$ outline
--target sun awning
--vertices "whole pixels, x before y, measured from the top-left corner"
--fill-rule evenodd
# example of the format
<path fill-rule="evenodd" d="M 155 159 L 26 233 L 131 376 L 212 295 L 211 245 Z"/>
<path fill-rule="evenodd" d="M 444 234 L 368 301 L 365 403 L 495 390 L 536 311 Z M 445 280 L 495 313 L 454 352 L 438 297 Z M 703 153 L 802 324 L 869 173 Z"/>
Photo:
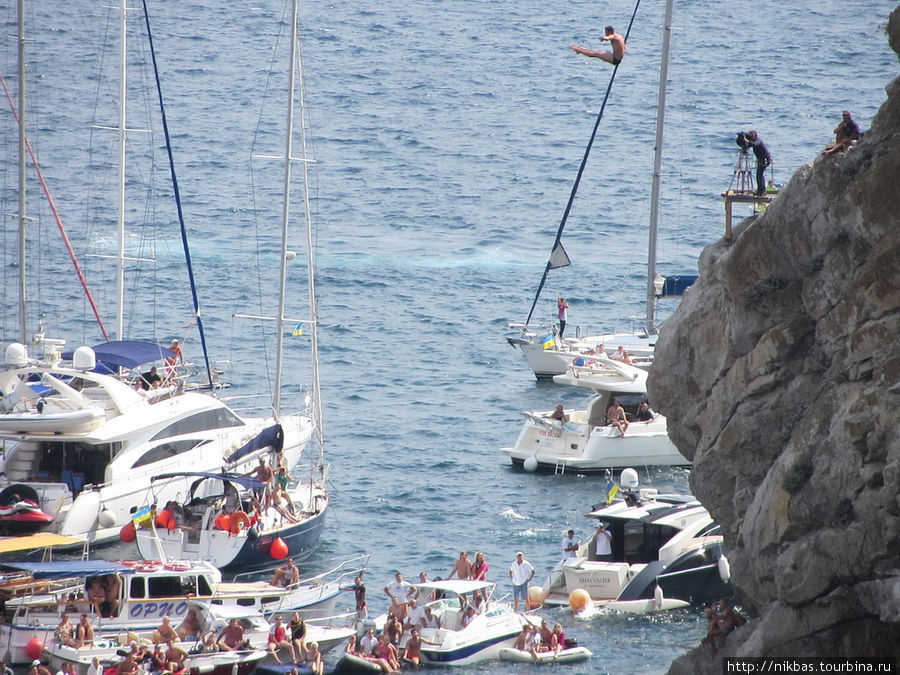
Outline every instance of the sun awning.
<path fill-rule="evenodd" d="M 112 341 L 92 346 L 97 362 L 97 372 L 115 372 L 119 366 L 131 369 L 144 364 L 174 357 L 175 353 L 168 349 L 151 342 L 143 341 Z M 62 358 L 68 360 L 72 359 L 74 351 L 67 351 L 62 354 Z"/>
<path fill-rule="evenodd" d="M 43 562 L 26 562 L 2 563 L 3 568 L 28 572 L 36 579 L 55 579 L 88 577 L 112 574 L 130 574 L 135 572 L 132 567 L 116 562 L 100 560 L 87 561 L 81 560 L 69 560 L 65 561 Z"/>

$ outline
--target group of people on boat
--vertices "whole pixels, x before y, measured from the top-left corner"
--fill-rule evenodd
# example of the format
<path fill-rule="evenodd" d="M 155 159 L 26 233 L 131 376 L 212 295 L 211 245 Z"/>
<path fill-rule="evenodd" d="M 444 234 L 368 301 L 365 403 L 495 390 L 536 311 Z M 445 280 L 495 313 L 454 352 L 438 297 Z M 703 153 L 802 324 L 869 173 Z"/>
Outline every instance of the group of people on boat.
<path fill-rule="evenodd" d="M 530 653 L 533 659 L 537 661 L 541 652 L 552 652 L 557 656 L 565 647 L 565 635 L 561 625 L 557 622 L 551 630 L 546 621 L 542 618 L 540 626 L 536 626 L 529 622 L 525 624 L 522 631 L 517 637 L 514 645 L 515 649 Z"/>

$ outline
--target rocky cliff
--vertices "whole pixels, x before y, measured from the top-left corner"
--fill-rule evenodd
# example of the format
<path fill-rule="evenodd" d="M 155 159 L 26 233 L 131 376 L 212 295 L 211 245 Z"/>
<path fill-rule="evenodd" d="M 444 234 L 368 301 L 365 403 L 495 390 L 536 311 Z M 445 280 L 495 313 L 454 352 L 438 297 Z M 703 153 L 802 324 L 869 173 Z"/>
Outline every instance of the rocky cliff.
<path fill-rule="evenodd" d="M 731 551 L 730 562 L 738 599 L 752 621 L 730 634 L 714 657 L 709 646 L 699 647 L 672 664 L 670 673 L 722 673 L 721 656 L 867 656 L 900 654 L 900 184 L 900 78 L 887 86 L 888 98 L 861 141 L 842 155 L 820 156 L 797 172 L 763 215 L 736 227 L 733 238 L 707 247 L 700 260 L 700 278 L 661 333 L 649 386 L 654 406 L 668 416 L 670 437 L 694 465 L 690 486 L 722 526 Z M 900 55 L 900 6 L 887 23 L 890 45 Z"/>

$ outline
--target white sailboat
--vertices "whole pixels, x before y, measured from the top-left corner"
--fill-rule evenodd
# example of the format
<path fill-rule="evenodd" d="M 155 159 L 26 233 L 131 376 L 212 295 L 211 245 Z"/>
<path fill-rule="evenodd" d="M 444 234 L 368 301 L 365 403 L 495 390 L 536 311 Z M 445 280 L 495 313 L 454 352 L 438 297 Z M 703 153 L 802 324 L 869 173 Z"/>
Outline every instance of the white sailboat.
<path fill-rule="evenodd" d="M 186 391 L 174 386 L 145 395 L 114 376 L 95 372 L 98 359 L 90 347 L 74 349 L 70 365 L 62 362 L 59 340 L 43 340 L 44 353 L 31 356 L 23 341 L 8 345 L 4 350 L 5 369 L 0 372 L 0 474 L 1 486 L 35 495 L 41 508 L 55 519 L 49 530 L 86 541 L 109 541 L 125 534 L 133 508 L 143 502 L 153 477 L 190 466 L 196 470 L 244 473 L 255 466 L 259 457 L 273 457 L 281 450 L 288 466 L 294 466 L 313 436 L 315 425 L 311 415 L 280 415 L 276 405 L 274 416 L 244 418 L 214 396 Z M 192 478 L 169 481 L 155 492 L 157 499 L 165 501 L 188 493 Z M 123 144 L 126 127 L 124 89 L 120 88 L 118 133 Z M 120 211 L 124 215 L 124 146 L 120 144 Z M 122 48 L 121 68 L 124 81 L 126 2 L 121 3 Z M 124 268 L 124 248 L 119 243 L 119 313 L 123 308 L 121 272 Z M 24 332 L 24 294 L 21 323 Z"/>
<path fill-rule="evenodd" d="M 668 1 L 665 15 L 658 92 L 656 133 L 650 203 L 650 223 L 648 237 L 648 255 L 646 301 L 646 318 L 642 325 L 634 324 L 632 331 L 626 332 L 582 336 L 579 326 L 572 326 L 576 335 L 560 338 L 554 324 L 536 328 L 529 325 L 530 318 L 523 324 L 509 324 L 519 330 L 519 334 L 506 338 L 509 344 L 520 349 L 537 378 L 547 378 L 564 374 L 568 366 L 579 356 L 595 353 L 602 344 L 608 353 L 621 346 L 629 353 L 636 364 L 646 368 L 650 367 L 658 332 L 655 317 L 657 298 L 680 296 L 695 279 L 696 275 L 662 276 L 656 271 L 656 254 L 667 77 L 672 25 L 672 5 Z M 553 261 L 558 249 L 555 245 L 546 273 L 556 266 Z"/>

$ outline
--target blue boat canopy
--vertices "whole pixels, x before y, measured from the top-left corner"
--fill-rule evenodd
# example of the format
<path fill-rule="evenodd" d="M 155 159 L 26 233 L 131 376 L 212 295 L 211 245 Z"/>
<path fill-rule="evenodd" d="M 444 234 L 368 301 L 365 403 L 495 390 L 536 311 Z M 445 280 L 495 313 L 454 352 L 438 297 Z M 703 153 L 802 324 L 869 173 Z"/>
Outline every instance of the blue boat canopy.
<path fill-rule="evenodd" d="M 191 477 L 196 477 L 200 479 L 211 479 L 224 481 L 236 484 L 246 488 L 258 489 L 266 485 L 251 476 L 245 476 L 241 474 L 204 472 L 173 472 L 158 475 L 153 477 L 152 481 L 164 480 L 172 478 Z M 193 484 L 196 486 L 198 481 Z"/>
<path fill-rule="evenodd" d="M 58 579 L 90 577 L 112 574 L 129 574 L 134 573 L 134 568 L 116 562 L 100 560 L 67 560 L 65 561 L 41 562 L 5 562 L 1 564 L 5 569 L 22 571 L 30 573 L 36 579 Z"/>
<path fill-rule="evenodd" d="M 698 275 L 694 274 L 687 274 L 683 275 L 670 275 L 666 276 L 662 290 L 659 297 L 678 297 L 683 295 L 684 291 L 694 283 L 698 279 Z"/>
<path fill-rule="evenodd" d="M 151 342 L 143 341 L 129 341 L 111 341 L 92 346 L 97 362 L 96 372 L 114 373 L 121 367 L 132 369 L 144 364 L 175 357 L 175 353 L 168 349 Z M 62 359 L 71 360 L 75 350 L 62 353 Z"/>

